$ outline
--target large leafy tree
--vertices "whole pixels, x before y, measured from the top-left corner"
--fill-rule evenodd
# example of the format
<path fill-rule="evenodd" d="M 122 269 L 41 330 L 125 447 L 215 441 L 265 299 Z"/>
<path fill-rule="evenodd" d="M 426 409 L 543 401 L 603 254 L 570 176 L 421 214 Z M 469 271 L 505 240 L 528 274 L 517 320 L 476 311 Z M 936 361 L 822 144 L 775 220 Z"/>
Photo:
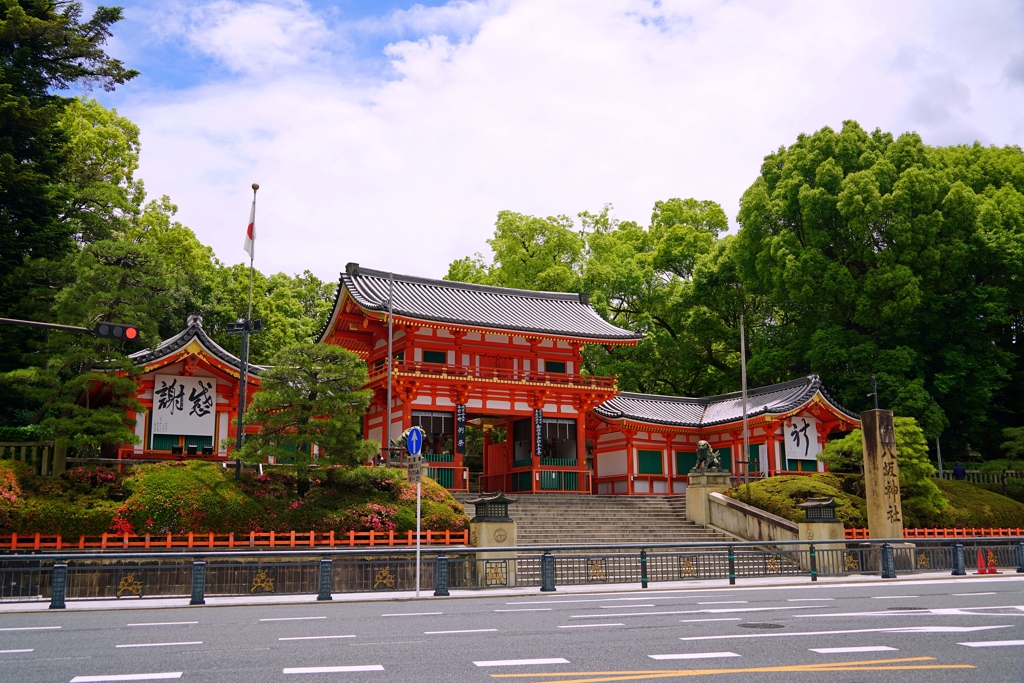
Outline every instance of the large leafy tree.
<path fill-rule="evenodd" d="M 766 157 L 759 177 L 741 198 L 737 258 L 746 288 L 768 298 L 778 312 L 775 335 L 761 351 L 772 354 L 772 364 L 793 374 L 816 370 L 849 408 L 865 409 L 873 373 L 878 377 L 882 403 L 899 414 L 917 417 L 925 434 L 932 439 L 948 425 L 947 437 L 953 446 L 987 443 L 992 451 L 1008 409 L 1021 407 L 1020 390 L 1009 380 L 1020 368 L 1019 331 L 1022 298 L 1021 257 L 1024 246 L 1024 156 L 1018 148 L 927 147 L 915 133 L 894 137 L 877 130 L 869 134 L 854 122 L 846 122 L 839 133 L 826 127 Z"/>
<path fill-rule="evenodd" d="M 318 460 L 323 463 L 358 464 L 378 449 L 379 445 L 362 439 L 363 416 L 371 397 L 371 391 L 361 389 L 367 378 L 366 366 L 356 354 L 336 346 L 306 343 L 287 346 L 274 355 L 272 367 L 261 374 L 261 388 L 253 397 L 244 418 L 245 424 L 260 424 L 259 432 L 247 440 L 243 448 L 243 458 L 263 462 L 269 455 L 294 461 L 300 481 L 306 479 L 313 459 L 312 446 L 316 447 Z"/>
<path fill-rule="evenodd" d="M 72 87 L 113 89 L 138 75 L 104 53 L 111 26 L 122 18 L 121 8 L 98 7 L 90 19 L 84 21 L 81 3 L 58 0 L 0 0 L 0 311 L 13 318 L 38 309 L 38 302 L 25 301 L 28 290 L 42 291 L 32 283 L 44 279 L 52 291 L 56 268 L 53 263 L 73 254 L 79 239 L 88 239 L 92 228 L 108 233 L 97 221 L 88 221 L 87 201 L 79 196 L 84 178 L 71 167 L 83 161 L 82 149 L 70 143 L 76 132 L 64 115 L 72 99 L 57 94 Z M 0 371 L 20 367 L 19 354 L 38 336 L 21 328 L 0 329 Z M 41 259 L 40 273 L 17 272 Z"/>

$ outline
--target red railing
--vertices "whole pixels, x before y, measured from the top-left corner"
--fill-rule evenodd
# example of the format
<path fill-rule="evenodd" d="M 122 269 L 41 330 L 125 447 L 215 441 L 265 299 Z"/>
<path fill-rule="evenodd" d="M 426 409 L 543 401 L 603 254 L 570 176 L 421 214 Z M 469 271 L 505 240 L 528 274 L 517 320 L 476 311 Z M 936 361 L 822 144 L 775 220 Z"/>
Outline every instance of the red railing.
<path fill-rule="evenodd" d="M 157 460 L 161 461 L 170 460 L 198 460 L 220 462 L 227 462 L 230 457 L 225 453 L 214 453 L 206 455 L 202 454 L 201 447 L 195 455 L 184 452 L 181 454 L 173 454 L 168 450 L 151 450 L 147 449 L 137 450 L 133 447 L 123 447 L 118 450 L 118 460 Z"/>
<path fill-rule="evenodd" d="M 422 376 L 431 376 L 456 379 L 477 379 L 490 381 L 525 382 L 586 387 L 591 388 L 615 389 L 615 377 L 517 370 L 513 368 L 494 368 L 396 360 L 392 371 L 395 376 L 407 375 Z M 386 377 L 387 373 L 386 363 L 378 367 L 371 367 L 368 384 Z"/>
<path fill-rule="evenodd" d="M 105 533 L 100 536 L 81 536 L 77 538 L 64 538 L 60 535 L 15 534 L 0 537 L 0 550 L 70 550 L 185 549 L 306 548 L 374 546 L 415 546 L 416 536 L 415 531 L 399 532 L 391 531 L 307 532 L 252 532 L 245 534 L 190 533 L 181 535 L 140 535 Z M 420 542 L 429 545 L 468 545 L 468 531 L 428 531 L 420 532 Z"/>
<path fill-rule="evenodd" d="M 908 528 L 903 530 L 904 538 L 924 539 L 929 538 L 958 538 L 981 537 L 1013 537 L 1024 536 L 1024 528 Z M 845 538 L 854 540 L 869 539 L 869 530 L 865 528 L 847 528 L 845 532 Z"/>

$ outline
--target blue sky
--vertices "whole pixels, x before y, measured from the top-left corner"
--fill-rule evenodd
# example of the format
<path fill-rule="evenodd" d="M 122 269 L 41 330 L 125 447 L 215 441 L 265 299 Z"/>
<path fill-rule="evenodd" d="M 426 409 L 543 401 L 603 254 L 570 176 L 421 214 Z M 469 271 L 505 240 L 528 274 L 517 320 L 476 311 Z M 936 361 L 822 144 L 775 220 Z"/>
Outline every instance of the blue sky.
<path fill-rule="evenodd" d="M 253 180 L 259 182 L 257 266 L 266 271 L 311 271 L 332 280 L 348 261 L 425 276 L 443 276 L 451 259 L 484 251 L 498 210 L 547 216 L 613 207 L 615 217 L 647 223 L 654 202 L 676 196 L 715 200 L 734 218 L 742 192 L 754 181 L 764 155 L 814 130 L 855 118 L 864 128 L 920 133 L 928 144 L 1024 145 L 1024 4 L 1015 1 L 741 0 L 458 0 L 416 3 L 309 0 L 147 0 L 125 2 L 126 20 L 115 27 L 110 51 L 144 75 L 112 94 L 93 94 L 141 126 L 143 179 L 151 196 L 168 194 L 180 208 L 179 217 L 226 262 L 242 261 L 241 240 Z"/>

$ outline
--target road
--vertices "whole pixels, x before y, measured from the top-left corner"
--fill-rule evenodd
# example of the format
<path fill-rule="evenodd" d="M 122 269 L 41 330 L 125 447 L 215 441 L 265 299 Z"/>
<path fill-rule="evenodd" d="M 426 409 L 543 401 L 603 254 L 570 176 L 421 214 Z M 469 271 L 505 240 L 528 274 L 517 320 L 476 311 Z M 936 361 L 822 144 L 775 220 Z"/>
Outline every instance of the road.
<path fill-rule="evenodd" d="M 925 681 L 929 683 L 1024 681 L 1024 578 L 1012 574 L 1001 577 L 838 585 L 674 591 L 651 590 L 596 594 L 553 593 L 511 598 L 494 596 L 379 602 L 339 602 L 284 605 L 14 613 L 0 614 L 0 680 L 19 683 L 160 680 L 255 683 L 286 681 L 381 683 L 438 681 L 560 683 L 678 679 L 696 674 L 699 680 L 782 683 Z"/>

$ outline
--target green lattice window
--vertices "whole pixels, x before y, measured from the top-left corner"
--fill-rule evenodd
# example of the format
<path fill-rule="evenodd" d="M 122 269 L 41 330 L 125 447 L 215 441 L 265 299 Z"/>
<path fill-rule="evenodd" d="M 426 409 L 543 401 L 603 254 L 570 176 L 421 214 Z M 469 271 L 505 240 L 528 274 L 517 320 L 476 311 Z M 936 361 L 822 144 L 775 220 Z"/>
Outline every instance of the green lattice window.
<path fill-rule="evenodd" d="M 423 350 L 423 362 L 429 363 L 446 364 L 447 360 L 447 354 L 443 351 L 439 351 Z"/>
<path fill-rule="evenodd" d="M 688 474 L 696 465 L 697 461 L 696 452 L 690 452 L 678 451 L 675 453 L 676 463 L 676 473 L 680 475 Z"/>
<path fill-rule="evenodd" d="M 566 362 L 544 361 L 544 366 L 545 372 L 552 373 L 566 373 Z"/>
<path fill-rule="evenodd" d="M 663 460 L 661 451 L 653 450 L 638 450 L 638 474 L 658 475 L 663 474 Z"/>

